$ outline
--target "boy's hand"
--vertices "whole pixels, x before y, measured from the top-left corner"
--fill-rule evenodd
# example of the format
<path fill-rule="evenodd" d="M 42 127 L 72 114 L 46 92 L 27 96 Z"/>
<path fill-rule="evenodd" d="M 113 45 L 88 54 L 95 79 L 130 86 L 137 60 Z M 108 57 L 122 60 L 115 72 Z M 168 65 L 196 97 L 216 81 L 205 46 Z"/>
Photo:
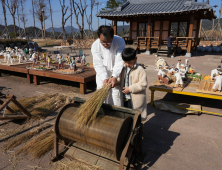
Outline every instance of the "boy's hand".
<path fill-rule="evenodd" d="M 108 85 L 108 81 L 110 80 L 106 79 L 103 81 L 103 85 Z"/>
<path fill-rule="evenodd" d="M 109 79 L 108 84 L 111 83 L 112 84 L 112 88 L 116 86 L 117 80 L 115 77 L 113 77 Z"/>
<path fill-rule="evenodd" d="M 123 87 L 124 90 L 122 91 L 124 94 L 128 94 L 130 91 L 129 92 L 129 87 Z"/>

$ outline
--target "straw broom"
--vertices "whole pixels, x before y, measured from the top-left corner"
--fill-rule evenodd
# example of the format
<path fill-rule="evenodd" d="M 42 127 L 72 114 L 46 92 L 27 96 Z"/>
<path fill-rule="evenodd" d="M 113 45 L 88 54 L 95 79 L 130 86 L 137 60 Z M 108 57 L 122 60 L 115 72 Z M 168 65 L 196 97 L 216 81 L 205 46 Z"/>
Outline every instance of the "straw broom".
<path fill-rule="evenodd" d="M 42 131 L 52 126 L 51 124 L 46 123 L 44 124 L 39 127 L 38 127 L 35 129 L 21 136 L 18 136 L 9 141 L 7 144 L 2 147 L 3 149 L 3 151 L 9 150 L 10 148 L 10 150 L 13 149 L 19 145 L 28 141 L 28 140 Z"/>
<path fill-rule="evenodd" d="M 77 109 L 76 113 L 73 117 L 74 120 L 77 120 L 77 124 L 76 127 L 79 128 L 85 125 L 88 126 L 96 119 L 97 114 L 99 110 L 102 105 L 102 104 L 108 95 L 111 88 L 111 84 L 109 84 L 102 87 L 102 88 L 98 90 L 83 104 Z"/>

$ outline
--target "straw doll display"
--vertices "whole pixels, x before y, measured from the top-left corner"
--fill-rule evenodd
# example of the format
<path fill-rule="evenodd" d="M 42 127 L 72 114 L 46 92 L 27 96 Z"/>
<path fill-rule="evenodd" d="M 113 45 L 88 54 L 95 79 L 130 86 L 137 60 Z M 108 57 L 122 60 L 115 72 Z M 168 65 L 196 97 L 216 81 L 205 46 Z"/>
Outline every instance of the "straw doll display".
<path fill-rule="evenodd" d="M 58 69 L 60 69 L 60 66 L 63 70 L 63 61 L 62 63 L 63 57 L 59 54 L 58 53 L 58 57 L 56 57 L 58 61 Z"/>
<path fill-rule="evenodd" d="M 81 61 L 81 65 L 85 65 L 86 61 L 85 57 L 86 58 L 85 56 L 87 55 L 85 53 L 82 57 Z"/>
<path fill-rule="evenodd" d="M 71 69 L 72 70 L 73 68 L 74 72 L 77 70 L 75 59 L 76 58 L 72 57 L 71 64 L 70 63 Z"/>
<path fill-rule="evenodd" d="M 34 67 L 34 66 L 37 62 L 37 55 L 34 53 L 33 52 L 32 59 L 33 63 L 32 64 L 33 69 Z"/>
<path fill-rule="evenodd" d="M 50 59 L 51 55 L 48 55 L 47 61 L 48 63 L 48 68 L 50 68 L 51 58 Z"/>

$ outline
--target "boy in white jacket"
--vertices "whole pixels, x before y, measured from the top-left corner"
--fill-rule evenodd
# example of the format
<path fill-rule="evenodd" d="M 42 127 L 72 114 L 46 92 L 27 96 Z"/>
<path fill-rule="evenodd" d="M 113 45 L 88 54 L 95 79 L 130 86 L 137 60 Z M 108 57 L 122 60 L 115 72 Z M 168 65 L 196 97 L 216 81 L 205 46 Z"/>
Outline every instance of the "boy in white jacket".
<path fill-rule="evenodd" d="M 129 108 L 136 109 L 141 111 L 141 121 L 145 121 L 147 117 L 147 109 L 146 92 L 147 84 L 148 86 L 147 80 L 147 76 L 145 71 L 136 61 L 137 59 L 135 50 L 131 48 L 125 48 L 122 53 L 122 58 L 124 61 L 124 66 L 120 76 L 120 82 L 122 91 L 121 96 L 121 101 L 122 106 Z"/>

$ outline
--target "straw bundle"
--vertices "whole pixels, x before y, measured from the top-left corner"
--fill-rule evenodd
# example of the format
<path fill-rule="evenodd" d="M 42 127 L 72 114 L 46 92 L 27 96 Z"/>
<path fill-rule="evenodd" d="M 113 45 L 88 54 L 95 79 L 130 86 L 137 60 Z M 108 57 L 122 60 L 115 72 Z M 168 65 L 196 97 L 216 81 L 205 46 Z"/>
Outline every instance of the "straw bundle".
<path fill-rule="evenodd" d="M 24 98 L 17 101 L 25 108 L 29 110 L 33 108 L 32 107 L 37 103 L 40 103 L 45 101 L 51 98 L 57 94 L 43 94 L 45 95 L 31 97 L 27 98 Z M 21 110 L 13 103 L 10 103 L 9 106 L 13 111 L 14 109 L 14 112 L 17 112 Z M 6 113 L 11 113 L 7 111 L 6 111 Z"/>
<path fill-rule="evenodd" d="M 33 157 L 38 158 L 39 158 L 43 156 L 48 152 L 53 149 L 53 146 L 54 132 L 55 131 L 51 130 L 47 132 L 46 132 L 35 138 L 29 142 L 24 146 L 19 149 L 16 153 L 16 155 L 19 154 L 24 154 L 22 155 L 31 154 Z"/>
<path fill-rule="evenodd" d="M 77 109 L 76 113 L 73 118 L 73 119 L 77 120 L 77 127 L 80 127 L 86 125 L 88 126 L 89 125 L 96 119 L 97 114 L 99 110 L 102 105 L 102 104 L 108 95 L 111 87 L 111 84 L 109 84 L 100 89 L 95 92 L 88 100 Z"/>
<path fill-rule="evenodd" d="M 43 124 L 42 126 L 38 127 L 35 129 L 21 136 L 17 136 L 11 140 L 5 145 L 3 146 L 3 150 L 5 151 L 10 149 L 14 149 L 17 146 L 28 141 L 28 140 L 42 131 L 52 126 L 53 125 L 51 125 L 47 123 L 48 124 Z"/>
<path fill-rule="evenodd" d="M 72 161 L 68 161 L 64 162 L 60 161 L 56 162 L 55 166 L 50 170 L 104 170 L 100 167 L 95 165 L 92 165 L 85 163 L 85 161 L 80 160 L 76 159 Z"/>
<path fill-rule="evenodd" d="M 45 101 L 40 103 L 34 107 L 34 108 L 31 112 L 32 115 L 40 117 L 46 117 L 46 116 L 54 111 L 65 104 L 66 100 L 66 96 L 55 94 L 54 96 L 50 98 Z"/>

